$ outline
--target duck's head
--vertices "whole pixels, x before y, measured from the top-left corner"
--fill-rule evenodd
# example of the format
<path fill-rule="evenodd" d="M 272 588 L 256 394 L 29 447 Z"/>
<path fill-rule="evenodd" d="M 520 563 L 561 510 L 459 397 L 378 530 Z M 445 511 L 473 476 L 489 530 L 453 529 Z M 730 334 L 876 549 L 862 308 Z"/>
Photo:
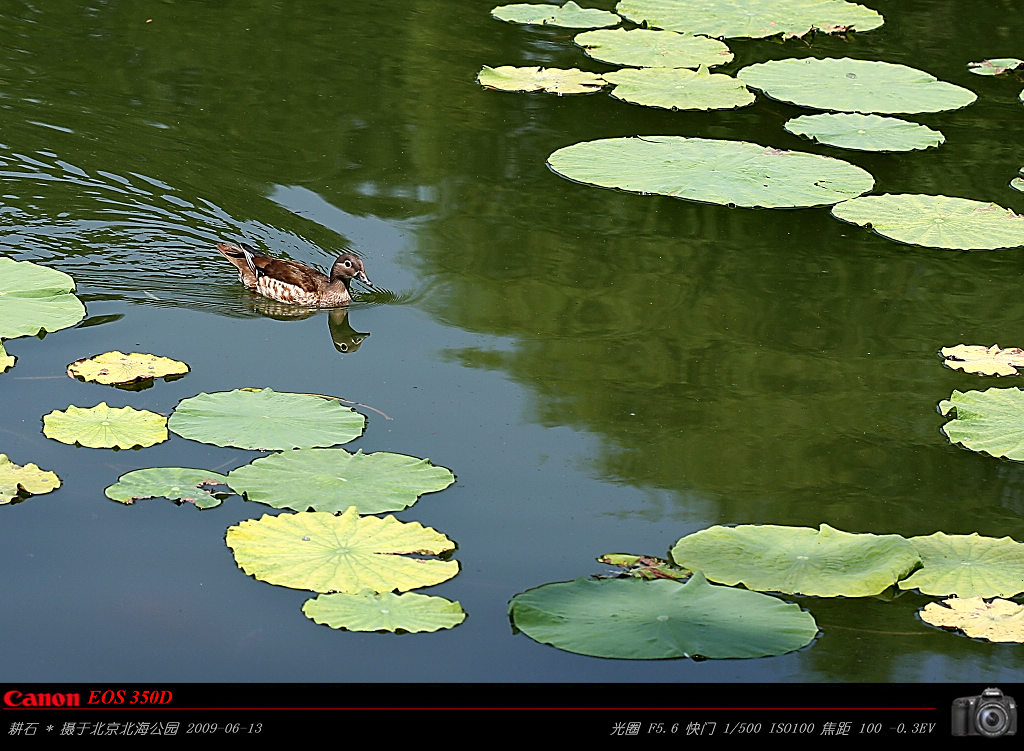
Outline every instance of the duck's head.
<path fill-rule="evenodd" d="M 347 287 L 353 278 L 354 279 L 372 288 L 373 284 L 366 275 L 362 260 L 357 256 L 350 253 L 340 255 L 332 267 L 330 275 L 331 279 L 339 279 L 345 282 Z"/>

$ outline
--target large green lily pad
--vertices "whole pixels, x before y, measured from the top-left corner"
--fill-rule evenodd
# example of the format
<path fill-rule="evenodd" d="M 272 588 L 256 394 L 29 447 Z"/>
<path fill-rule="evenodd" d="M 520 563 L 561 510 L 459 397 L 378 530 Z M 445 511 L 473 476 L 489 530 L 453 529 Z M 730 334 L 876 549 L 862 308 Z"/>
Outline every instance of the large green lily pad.
<path fill-rule="evenodd" d="M 725 43 L 711 37 L 682 34 L 672 31 L 641 29 L 601 29 L 580 33 L 573 40 L 588 56 L 601 61 L 617 65 L 639 67 L 697 68 L 701 66 L 714 67 L 732 62 L 733 54 Z"/>
<path fill-rule="evenodd" d="M 804 136 L 825 144 L 842 148 L 870 151 L 905 151 L 929 148 L 943 143 L 945 139 L 941 133 L 926 126 L 897 118 L 855 114 L 820 114 L 800 116 L 787 121 L 785 129 L 794 134 Z"/>
<path fill-rule="evenodd" d="M 110 499 L 129 505 L 140 499 L 153 498 L 165 498 L 179 504 L 190 503 L 201 509 L 211 508 L 220 504 L 221 500 L 208 490 L 207 487 L 227 484 L 227 477 L 207 470 L 176 467 L 159 467 L 135 470 L 122 475 L 115 484 L 105 488 L 105 495 Z"/>
<path fill-rule="evenodd" d="M 513 23 L 539 25 L 549 25 L 568 28 L 597 28 L 617 25 L 621 21 L 620 17 L 611 12 L 593 8 L 585 8 L 570 0 L 561 6 L 546 4 L 528 4 L 524 3 L 504 5 L 493 8 L 490 15 L 500 20 Z"/>
<path fill-rule="evenodd" d="M 747 142 L 666 136 L 644 136 L 629 138 L 611 138 L 579 143 L 555 151 L 548 159 L 548 166 L 555 172 L 578 182 L 648 194 L 656 194 L 712 203 L 749 207 L 789 207 L 827 205 L 860 195 L 873 187 L 873 179 L 869 173 L 844 161 L 801 152 L 782 151 Z"/>
<path fill-rule="evenodd" d="M 438 532 L 414 522 L 402 523 L 392 517 L 359 516 L 353 506 L 340 516 L 324 512 L 304 512 L 244 521 L 227 529 L 226 542 L 233 552 L 237 563 L 245 573 L 272 584 L 311 591 L 348 593 L 402 591 L 434 585 L 451 578 L 458 573 L 458 562 L 415 557 L 411 555 L 438 555 L 455 549 L 452 541 Z"/>
<path fill-rule="evenodd" d="M 750 658 L 781 654 L 804 647 L 813 640 L 818 630 L 813 618 L 796 605 L 750 591 L 710 585 L 700 573 L 696 573 L 685 583 L 668 580 L 645 581 L 633 578 L 574 581 L 544 585 L 515 596 L 509 605 L 513 625 L 534 640 L 574 653 L 618 659 L 660 659 L 684 657 L 727 658 Z"/>
<path fill-rule="evenodd" d="M 580 94 L 593 93 L 605 87 L 607 83 L 601 75 L 576 69 L 502 66 L 494 68 L 485 65 L 478 75 L 477 81 L 483 86 L 500 90 L 518 92 L 544 91 L 557 94 Z"/>
<path fill-rule="evenodd" d="M 358 594 L 322 594 L 305 602 L 302 608 L 304 614 L 315 622 L 332 628 L 363 632 L 382 631 L 420 633 L 455 627 L 467 617 L 459 603 L 439 597 L 407 592 L 402 594 L 365 592 Z"/>
<path fill-rule="evenodd" d="M 614 98 L 641 105 L 677 110 L 694 109 L 698 110 L 727 109 L 746 106 L 754 101 L 755 97 L 742 82 L 730 76 L 722 74 L 712 74 L 703 66 L 696 71 L 685 68 L 626 68 L 604 74 L 604 79 L 615 86 L 610 93 Z"/>
<path fill-rule="evenodd" d="M 968 535 L 947 535 L 941 531 L 929 536 L 911 537 L 910 541 L 918 551 L 922 560 L 922 567 L 898 584 L 901 589 L 916 589 L 925 594 L 964 597 L 1010 597 L 1024 592 L 1024 544 L 1007 537 L 999 539 L 981 536 L 976 533 Z"/>
<path fill-rule="evenodd" d="M 205 393 L 182 400 L 175 409 L 168 422 L 170 429 L 180 436 L 205 443 L 249 449 L 268 450 L 331 446 L 348 442 L 360 436 L 365 424 L 365 417 L 333 400 L 307 394 L 276 392 L 270 389 L 239 389 L 227 392 Z"/>
<path fill-rule="evenodd" d="M 840 0 L 622 0 L 615 6 L 618 13 L 638 23 L 645 22 L 650 27 L 718 37 L 743 37 L 762 38 L 781 34 L 785 36 L 803 36 L 814 30 L 830 33 L 843 32 L 850 30 L 867 31 L 882 26 L 883 17 L 870 8 Z"/>
<path fill-rule="evenodd" d="M 702 530 L 679 540 L 670 552 L 675 564 L 701 572 L 710 580 L 732 585 L 741 584 L 749 589 L 828 597 L 842 596 L 857 597 L 876 595 L 908 575 L 920 562 L 919 554 L 910 542 L 898 535 L 852 534 L 822 524 L 819 529 L 768 525 L 717 526 Z"/>
<path fill-rule="evenodd" d="M 977 97 L 972 91 L 940 80 L 921 70 L 893 63 L 842 58 L 787 58 L 750 65 L 740 70 L 736 76 L 750 86 L 761 90 L 769 97 L 807 107 L 844 112 L 883 113 L 935 112 L 960 108 L 971 104 Z"/>
<path fill-rule="evenodd" d="M 339 448 L 314 448 L 288 451 L 264 457 L 231 472 L 228 477 L 229 484 L 236 492 L 244 492 L 248 500 L 265 503 L 276 508 L 288 508 L 296 510 L 339 511 L 355 506 L 360 514 L 373 514 L 401 510 L 410 506 L 424 493 L 440 491 L 454 482 L 454 475 L 446 468 L 434 466 L 428 460 L 389 452 L 351 453 Z"/>
<path fill-rule="evenodd" d="M 26 261 L 19 262 L 6 258 L 0 258 L 0 339 L 7 339 L 38 334 L 43 331 L 56 331 L 77 324 L 85 316 L 85 308 L 75 295 L 70 293 L 75 289 L 74 280 L 65 273 Z"/>
<path fill-rule="evenodd" d="M 953 392 L 949 398 L 940 402 L 938 408 L 942 415 L 956 417 L 942 426 L 942 431 L 951 441 L 971 450 L 1018 461 L 1024 461 L 1024 390 L 1017 388 L 991 388 L 983 391 Z"/>
<path fill-rule="evenodd" d="M 866 196 L 846 201 L 834 207 L 830 213 L 838 219 L 863 226 L 868 226 L 878 234 L 901 243 L 935 248 L 965 250 L 984 250 L 1024 246 L 1024 217 L 996 204 L 955 197 L 908 194 L 894 195 L 885 194 L 880 196 Z"/>
<path fill-rule="evenodd" d="M 5 454 L 0 454 L 0 504 L 6 504 L 23 495 L 38 495 L 47 493 L 61 486 L 60 478 L 53 472 L 40 469 L 37 465 L 32 463 L 22 466 L 14 464 Z"/>
<path fill-rule="evenodd" d="M 111 408 L 104 401 L 90 409 L 71 405 L 63 412 L 55 410 L 43 417 L 43 434 L 62 443 L 97 448 L 118 448 L 123 449 L 150 446 L 168 440 L 166 417 L 146 410 L 137 410 L 131 407 Z"/>

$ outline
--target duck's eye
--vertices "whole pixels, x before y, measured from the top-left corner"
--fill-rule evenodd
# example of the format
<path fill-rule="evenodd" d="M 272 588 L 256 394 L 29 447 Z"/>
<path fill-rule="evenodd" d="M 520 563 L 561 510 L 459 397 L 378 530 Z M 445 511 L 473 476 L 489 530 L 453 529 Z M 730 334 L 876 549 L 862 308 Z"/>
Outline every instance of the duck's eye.
<path fill-rule="evenodd" d="M 351 267 L 352 265 L 351 261 L 346 260 L 343 264 L 347 267 Z"/>

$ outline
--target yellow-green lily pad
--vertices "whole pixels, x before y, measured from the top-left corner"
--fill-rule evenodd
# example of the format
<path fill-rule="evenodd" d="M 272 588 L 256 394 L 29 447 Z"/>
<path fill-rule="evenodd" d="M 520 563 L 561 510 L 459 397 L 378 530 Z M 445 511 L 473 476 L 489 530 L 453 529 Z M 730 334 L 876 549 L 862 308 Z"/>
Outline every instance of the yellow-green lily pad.
<path fill-rule="evenodd" d="M 614 98 L 641 105 L 676 110 L 699 110 L 728 109 L 742 107 L 754 102 L 755 96 L 742 82 L 731 76 L 710 73 L 706 66 L 702 66 L 696 71 L 685 68 L 626 68 L 604 74 L 604 79 L 615 86 L 609 94 Z"/>
<path fill-rule="evenodd" d="M 316 623 L 338 629 L 363 632 L 380 631 L 419 633 L 432 632 L 458 625 L 467 617 L 459 603 L 439 597 L 407 592 L 400 594 L 389 592 L 379 593 L 365 592 L 357 594 L 346 594 L 342 593 L 322 594 L 305 602 L 302 608 L 304 614 Z"/>
<path fill-rule="evenodd" d="M 675 564 L 703 573 L 710 580 L 730 585 L 741 584 L 749 589 L 828 597 L 864 597 L 878 594 L 905 577 L 920 563 L 920 557 L 913 545 L 903 537 L 895 535 L 852 534 L 822 524 L 819 529 L 770 525 L 715 526 L 694 533 L 679 540 L 670 552 Z"/>
<path fill-rule="evenodd" d="M 573 41 L 584 50 L 587 55 L 603 62 L 624 66 L 637 67 L 696 68 L 702 66 L 712 67 L 732 62 L 733 54 L 725 42 L 705 36 L 698 36 L 663 30 L 639 29 L 599 29 L 578 34 Z"/>
<path fill-rule="evenodd" d="M 611 12 L 593 8 L 585 8 L 570 0 L 563 5 L 518 3 L 499 6 L 492 9 L 491 15 L 500 20 L 512 23 L 539 25 L 548 25 L 569 28 L 597 28 L 617 25 L 621 20 L 619 16 Z"/>
<path fill-rule="evenodd" d="M 971 450 L 1017 461 L 1024 461 L 1024 391 L 1018 388 L 991 388 L 983 391 L 974 390 L 965 392 L 954 390 L 949 398 L 940 402 L 938 406 L 941 415 L 955 417 L 942 426 L 942 431 L 951 441 Z"/>
<path fill-rule="evenodd" d="M 941 531 L 928 536 L 911 537 L 910 541 L 918 551 L 922 560 L 922 567 L 898 584 L 901 589 L 916 589 L 925 594 L 963 597 L 1010 597 L 1024 592 L 1024 544 L 1007 537 L 999 539 L 981 536 L 976 533 L 968 535 L 947 535 Z"/>
<path fill-rule="evenodd" d="M 131 407 L 111 408 L 104 401 L 92 408 L 82 408 L 71 404 L 64 412 L 55 410 L 43 417 L 43 434 L 50 438 L 68 444 L 99 448 L 118 448 L 122 449 L 150 446 L 168 440 L 166 417 L 146 410 L 137 410 Z"/>
<path fill-rule="evenodd" d="M 996 599 L 986 602 L 981 596 L 968 598 L 951 598 L 938 603 L 930 603 L 918 612 L 922 620 L 934 626 L 962 631 L 968 637 L 1001 643 L 1024 643 L 1024 605 L 1010 600 Z"/>
<path fill-rule="evenodd" d="M 40 469 L 37 465 L 32 463 L 22 466 L 16 465 L 4 454 L 0 454 L 0 504 L 6 504 L 23 495 L 38 495 L 50 492 L 61 486 L 60 478 L 53 472 Z"/>
<path fill-rule="evenodd" d="M 16 361 L 16 357 L 9 355 L 4 348 L 2 339 L 0 342 L 0 373 L 2 373 L 14 366 Z"/>
<path fill-rule="evenodd" d="M 125 384 L 174 376 L 180 376 L 189 372 L 189 367 L 184 363 L 168 358 L 146 353 L 136 353 L 126 354 L 119 351 L 111 351 L 89 358 L 80 359 L 69 364 L 66 371 L 69 377 L 108 385 Z"/>
<path fill-rule="evenodd" d="M 895 195 L 886 194 L 854 198 L 835 205 L 830 213 L 837 219 L 870 228 L 878 234 L 897 242 L 934 248 L 965 250 L 986 250 L 1024 246 L 1024 216 L 992 203 L 942 195 L 901 194 Z"/>
<path fill-rule="evenodd" d="M 437 584 L 456 576 L 459 566 L 457 562 L 413 556 L 435 556 L 454 550 L 454 543 L 443 534 L 414 522 L 402 523 L 392 517 L 360 517 L 354 506 L 339 516 L 326 512 L 304 512 L 274 516 L 267 515 L 258 520 L 247 520 L 227 530 L 226 540 L 240 568 L 253 577 L 275 585 L 318 592 L 342 592 L 346 593 L 404 591 Z"/>
<path fill-rule="evenodd" d="M 484 66 L 478 75 L 477 82 L 486 87 L 506 91 L 520 92 L 543 91 L 558 94 L 581 94 L 594 93 L 608 84 L 601 75 L 574 68 L 570 69 L 531 67 L 499 66 L 495 68 Z"/>

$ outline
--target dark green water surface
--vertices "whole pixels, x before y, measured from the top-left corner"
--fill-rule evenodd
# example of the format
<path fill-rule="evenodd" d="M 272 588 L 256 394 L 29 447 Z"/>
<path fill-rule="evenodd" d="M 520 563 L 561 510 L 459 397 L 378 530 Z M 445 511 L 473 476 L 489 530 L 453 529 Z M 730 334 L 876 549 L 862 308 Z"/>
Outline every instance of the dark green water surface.
<path fill-rule="evenodd" d="M 93 325 L 6 343 L 19 364 L 0 378 L 0 453 L 58 472 L 62 489 L 0 510 L 4 680 L 641 682 L 646 681 L 1018 681 L 1024 664 L 1021 648 L 977 642 L 926 627 L 914 613 L 933 598 L 908 593 L 894 601 L 793 599 L 813 613 L 823 632 L 810 648 L 768 660 L 617 662 L 564 653 L 511 632 L 507 600 L 530 587 L 605 571 L 594 559 L 607 551 L 663 555 L 679 537 L 713 524 L 771 523 L 908 535 L 972 532 L 1024 540 L 1024 467 L 950 446 L 935 405 L 952 392 L 994 383 L 943 368 L 935 352 L 960 342 L 1024 347 L 1021 250 L 967 253 L 902 246 L 831 218 L 827 209 L 743 210 L 598 189 L 563 180 L 544 166 L 548 153 L 584 139 L 642 134 L 735 138 L 841 157 L 873 173 L 877 192 L 945 193 L 1024 209 L 1024 197 L 1007 186 L 1024 162 L 1024 82 L 970 75 L 968 61 L 1024 54 L 1024 17 L 1016 0 L 867 2 L 887 17 L 883 28 L 844 39 L 733 41 L 736 61 L 725 70 L 787 55 L 847 56 L 909 64 L 979 93 L 969 109 L 913 118 L 945 133 L 941 148 L 906 154 L 843 152 L 796 138 L 781 129 L 801 109 L 763 98 L 742 111 L 676 113 L 633 106 L 604 96 L 566 97 L 489 92 L 474 82 L 483 64 L 610 68 L 584 57 L 565 30 L 512 26 L 489 18 L 490 3 L 448 0 L 357 3 L 257 0 L 224 2 L 11 0 L 0 9 L 0 254 L 72 273 Z M 242 386 L 334 394 L 371 406 L 366 434 L 348 448 L 424 456 L 455 471 L 459 482 L 397 516 L 434 527 L 458 542 L 459 576 L 426 592 L 460 600 L 469 618 L 456 629 L 424 635 L 352 634 L 315 625 L 299 611 L 308 594 L 256 582 L 238 570 L 223 537 L 228 526 L 271 510 L 234 497 L 209 512 L 155 500 L 124 507 L 102 494 L 125 471 L 150 466 L 192 466 L 227 472 L 258 455 L 180 439 L 135 452 L 74 448 L 43 437 L 40 418 L 51 410 L 106 402 L 168 413 L 183 397 Z M 325 267 L 341 249 L 353 249 L 394 300 L 353 306 L 347 324 L 370 335 L 354 352 L 343 325 L 325 313 L 284 321 L 259 308 L 212 246 L 220 239 L 247 239 L 281 255 Z M 189 376 L 136 393 L 65 378 L 68 362 L 111 349 L 151 352 L 188 361 Z"/>

